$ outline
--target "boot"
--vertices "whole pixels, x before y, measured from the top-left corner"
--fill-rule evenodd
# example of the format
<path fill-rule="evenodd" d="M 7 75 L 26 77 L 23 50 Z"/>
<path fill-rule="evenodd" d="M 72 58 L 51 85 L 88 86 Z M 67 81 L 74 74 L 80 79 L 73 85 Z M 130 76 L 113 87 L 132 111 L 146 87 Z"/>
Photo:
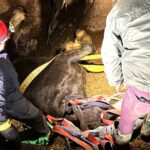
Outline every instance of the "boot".
<path fill-rule="evenodd" d="M 99 127 L 94 130 L 90 130 L 90 133 L 94 135 L 99 135 L 97 134 L 102 135 L 106 133 L 107 133 L 113 136 L 116 144 L 120 145 L 124 145 L 128 143 L 130 140 L 132 136 L 132 132 L 131 134 L 124 135 L 126 134 L 121 134 L 121 133 L 118 127 L 118 123 L 116 120 L 115 123 L 113 125 L 105 126 L 101 126 Z"/>
<path fill-rule="evenodd" d="M 100 126 L 93 130 L 89 130 L 91 134 L 96 135 L 100 135 L 100 136 L 107 133 L 113 136 L 115 128 L 114 125 L 111 125 L 107 126 Z"/>
<path fill-rule="evenodd" d="M 141 136 L 147 137 L 150 136 L 150 113 L 147 113 L 149 114 L 145 114 L 147 115 L 145 116 L 141 130 Z"/>
<path fill-rule="evenodd" d="M 119 145 L 124 145 L 128 143 L 131 139 L 132 135 L 132 133 L 130 134 L 122 134 L 120 130 L 119 129 L 119 128 L 115 130 L 114 135 L 115 143 Z"/>

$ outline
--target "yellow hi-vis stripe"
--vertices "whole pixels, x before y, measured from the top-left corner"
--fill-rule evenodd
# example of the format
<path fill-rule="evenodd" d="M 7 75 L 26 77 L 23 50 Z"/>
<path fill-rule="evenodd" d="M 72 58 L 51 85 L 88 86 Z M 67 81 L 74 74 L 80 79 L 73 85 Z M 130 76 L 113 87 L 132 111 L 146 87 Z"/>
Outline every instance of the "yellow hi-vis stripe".
<path fill-rule="evenodd" d="M 4 131 L 11 127 L 11 123 L 9 119 L 6 121 L 6 122 L 0 125 L 0 131 Z"/>

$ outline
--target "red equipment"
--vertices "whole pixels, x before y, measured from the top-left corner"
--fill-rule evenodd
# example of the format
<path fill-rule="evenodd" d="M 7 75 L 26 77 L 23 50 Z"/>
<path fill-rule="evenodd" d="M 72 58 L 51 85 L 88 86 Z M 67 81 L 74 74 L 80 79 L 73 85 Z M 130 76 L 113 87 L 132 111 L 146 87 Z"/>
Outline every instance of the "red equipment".
<path fill-rule="evenodd" d="M 5 23 L 4 22 L 0 20 L 0 43 L 1 43 L 7 40 L 9 36 L 9 33 Z"/>

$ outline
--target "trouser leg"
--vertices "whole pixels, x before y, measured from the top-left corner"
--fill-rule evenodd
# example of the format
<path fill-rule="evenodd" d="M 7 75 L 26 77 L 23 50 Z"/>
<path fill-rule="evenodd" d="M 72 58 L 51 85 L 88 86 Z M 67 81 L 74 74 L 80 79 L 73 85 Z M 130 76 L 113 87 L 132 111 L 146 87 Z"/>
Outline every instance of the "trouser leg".
<path fill-rule="evenodd" d="M 150 98 L 150 94 L 148 93 L 143 92 L 133 87 L 129 87 L 127 90 L 122 104 L 121 113 L 118 129 L 116 131 L 114 135 L 116 143 L 121 144 L 123 144 L 129 142 L 131 138 L 135 124 L 138 119 L 139 118 L 143 116 L 148 112 L 150 111 L 150 105 L 147 104 L 143 102 L 139 101 L 137 97 L 141 97 L 142 96 L 148 98 Z"/>

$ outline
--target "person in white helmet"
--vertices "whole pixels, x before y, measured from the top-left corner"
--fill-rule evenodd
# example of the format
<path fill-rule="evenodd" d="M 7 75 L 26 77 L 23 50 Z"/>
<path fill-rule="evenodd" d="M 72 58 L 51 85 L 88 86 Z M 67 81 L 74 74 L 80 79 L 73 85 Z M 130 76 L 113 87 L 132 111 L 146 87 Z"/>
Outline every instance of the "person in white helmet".
<path fill-rule="evenodd" d="M 9 118 L 13 118 L 17 120 L 21 121 L 32 127 L 32 129 L 36 131 L 34 132 L 40 135 L 46 135 L 49 133 L 49 129 L 47 125 L 45 117 L 44 117 L 42 112 L 23 96 L 19 89 L 19 83 L 18 79 L 17 74 L 13 66 L 8 57 L 8 55 L 4 49 L 5 49 L 5 45 L 7 41 L 9 38 L 10 34 L 5 24 L 1 19 L 0 21 L 0 134 L 4 139 L 8 140 L 9 144 L 15 146 L 15 150 L 20 149 L 20 138 L 18 133 L 14 126 L 10 122 Z"/>

